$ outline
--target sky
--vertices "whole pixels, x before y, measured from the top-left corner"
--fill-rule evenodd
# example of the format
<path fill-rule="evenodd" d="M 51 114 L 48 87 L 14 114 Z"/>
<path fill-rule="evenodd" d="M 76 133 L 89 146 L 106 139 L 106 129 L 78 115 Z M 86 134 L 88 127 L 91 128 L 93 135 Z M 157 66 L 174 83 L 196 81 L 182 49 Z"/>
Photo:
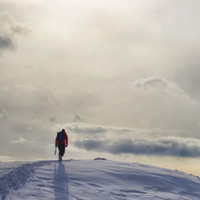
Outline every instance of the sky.
<path fill-rule="evenodd" d="M 96 157 L 118 160 L 134 161 L 170 168 L 174 168 L 199 174 L 200 154 L 200 70 L 199 66 L 200 2 L 196 0 L 150 0 L 84 0 L 28 0 L 0 0 L 0 132 L 1 136 L 0 145 L 0 161 L 28 159 L 54 159 L 54 141 L 57 132 L 63 128 L 67 131 L 69 138 L 69 147 L 66 153 L 66 158 L 81 159 L 88 159 Z"/>

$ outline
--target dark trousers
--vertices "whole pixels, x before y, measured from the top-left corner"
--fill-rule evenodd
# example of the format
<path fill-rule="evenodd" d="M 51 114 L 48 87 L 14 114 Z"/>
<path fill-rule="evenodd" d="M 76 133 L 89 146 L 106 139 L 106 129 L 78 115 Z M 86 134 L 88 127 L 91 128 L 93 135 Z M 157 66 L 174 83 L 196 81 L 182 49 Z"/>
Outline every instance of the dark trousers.
<path fill-rule="evenodd" d="M 62 156 L 64 155 L 65 151 L 65 143 L 59 143 L 58 146 L 59 152 L 59 156 L 63 157 Z"/>

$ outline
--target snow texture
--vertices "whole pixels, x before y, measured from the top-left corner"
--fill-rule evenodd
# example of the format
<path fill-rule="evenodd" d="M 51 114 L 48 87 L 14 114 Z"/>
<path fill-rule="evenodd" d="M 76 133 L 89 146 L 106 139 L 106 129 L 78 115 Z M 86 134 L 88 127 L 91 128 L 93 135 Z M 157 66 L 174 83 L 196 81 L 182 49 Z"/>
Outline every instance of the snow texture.
<path fill-rule="evenodd" d="M 44 161 L 25 163 L 18 162 L 8 163 L 0 163 L 0 196 L 1 200 L 24 200 L 22 199 L 35 200 L 52 200 L 103 200 L 101 199 L 110 200 L 136 200 L 134 199 L 143 200 L 200 200 L 200 179 L 195 176 L 186 174 L 182 172 L 176 171 L 135 163 L 127 163 L 111 161 L 99 158 L 94 160 L 68 160 L 60 162 L 58 161 Z"/>

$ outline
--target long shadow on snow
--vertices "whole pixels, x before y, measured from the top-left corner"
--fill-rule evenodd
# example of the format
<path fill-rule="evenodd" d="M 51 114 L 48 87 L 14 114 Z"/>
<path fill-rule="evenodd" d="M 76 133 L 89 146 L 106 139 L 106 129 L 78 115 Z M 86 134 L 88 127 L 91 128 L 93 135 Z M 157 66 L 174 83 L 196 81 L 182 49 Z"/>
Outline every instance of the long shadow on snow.
<path fill-rule="evenodd" d="M 64 200 L 62 199 L 68 200 L 69 198 L 69 193 L 68 180 L 68 176 L 66 172 L 65 171 L 65 167 L 62 162 L 58 162 L 57 167 L 55 165 L 54 170 L 54 192 L 55 200 Z"/>

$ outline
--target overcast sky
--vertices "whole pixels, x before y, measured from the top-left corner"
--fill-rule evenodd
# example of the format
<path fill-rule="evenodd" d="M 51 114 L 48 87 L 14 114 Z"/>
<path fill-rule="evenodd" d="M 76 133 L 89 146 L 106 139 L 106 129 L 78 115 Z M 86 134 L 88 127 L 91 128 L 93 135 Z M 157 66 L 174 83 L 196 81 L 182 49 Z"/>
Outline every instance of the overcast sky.
<path fill-rule="evenodd" d="M 200 37 L 200 2 L 196 0 L 132 0 L 45 0 L 0 0 L 0 131 L 1 137 L 0 144 L 1 160 L 16 159 L 54 159 L 53 154 L 55 133 L 64 127 L 68 133 L 70 141 L 67 158 L 89 158 L 105 156 L 112 159 L 135 161 L 157 164 L 166 167 L 181 167 L 187 159 L 192 159 L 192 164 L 185 170 L 190 171 L 199 165 L 200 151 L 200 59 L 199 55 Z"/>

